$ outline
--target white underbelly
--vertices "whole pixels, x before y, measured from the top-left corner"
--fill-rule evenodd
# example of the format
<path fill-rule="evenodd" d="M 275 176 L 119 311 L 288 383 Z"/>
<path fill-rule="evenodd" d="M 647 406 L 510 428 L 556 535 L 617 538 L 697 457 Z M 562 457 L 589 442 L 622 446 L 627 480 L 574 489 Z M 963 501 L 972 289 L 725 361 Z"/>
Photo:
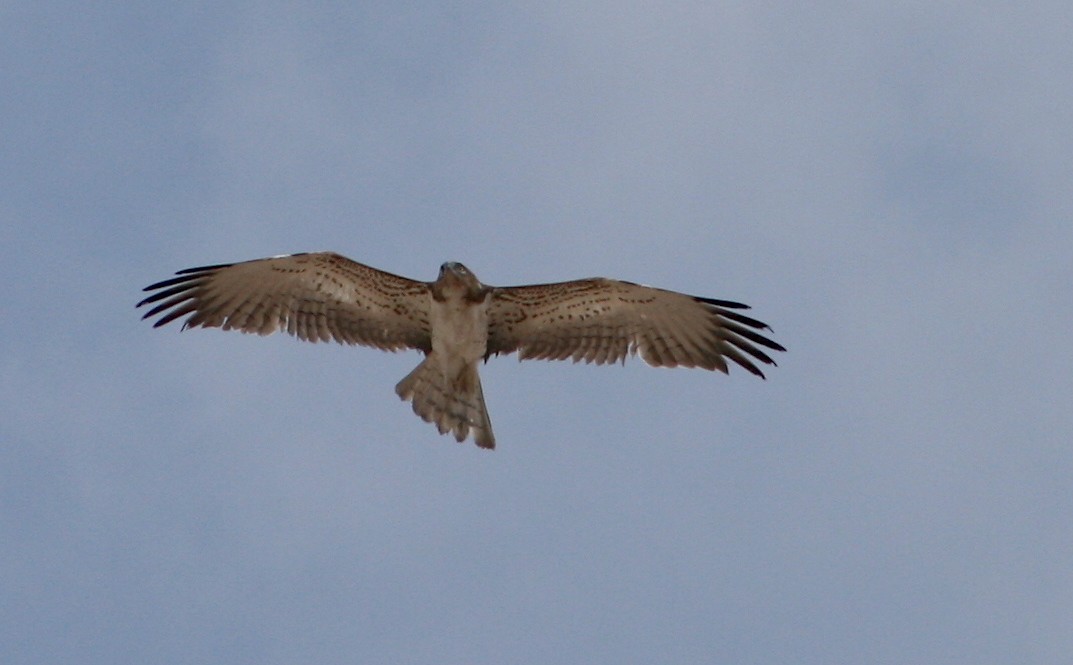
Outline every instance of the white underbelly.
<path fill-rule="evenodd" d="M 449 358 L 467 364 L 483 358 L 486 350 L 488 333 L 487 302 L 477 303 L 468 302 L 460 299 L 442 302 L 432 301 L 430 315 L 432 351 L 442 358 Z"/>

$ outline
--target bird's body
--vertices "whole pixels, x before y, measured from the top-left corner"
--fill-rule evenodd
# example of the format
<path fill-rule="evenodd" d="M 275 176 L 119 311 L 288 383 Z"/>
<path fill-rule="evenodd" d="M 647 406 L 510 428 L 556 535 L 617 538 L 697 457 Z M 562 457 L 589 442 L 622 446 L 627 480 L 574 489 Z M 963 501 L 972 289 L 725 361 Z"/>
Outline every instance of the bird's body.
<path fill-rule="evenodd" d="M 458 441 L 463 441 L 472 428 L 477 445 L 493 449 L 494 441 L 478 371 L 479 362 L 485 355 L 487 348 L 490 290 L 484 288 L 461 264 L 447 263 L 442 267 L 439 279 L 431 286 L 429 296 L 431 351 L 420 365 L 397 385 L 396 392 L 402 399 L 411 401 L 416 414 L 437 426 L 441 434 L 452 430 Z"/>
<path fill-rule="evenodd" d="M 469 365 L 483 359 L 487 349 L 489 318 L 489 305 L 491 290 L 483 287 L 461 264 L 449 263 L 442 268 L 440 277 L 430 290 L 430 322 L 432 353 L 455 359 Z"/>
<path fill-rule="evenodd" d="M 479 446 L 493 449 L 495 443 L 478 373 L 479 362 L 493 355 L 517 351 L 522 359 L 567 359 L 599 364 L 621 361 L 635 351 L 650 365 L 698 367 L 727 372 L 726 358 L 763 378 L 755 362 L 775 364 L 759 347 L 782 351 L 783 347 L 759 333 L 766 325 L 732 310 L 748 308 L 734 302 L 701 298 L 621 281 L 600 278 L 518 287 L 486 287 L 462 263 L 444 263 L 435 282 L 421 282 L 383 272 L 331 252 L 283 256 L 179 271 L 178 276 L 145 288 L 155 292 L 137 305 L 156 304 L 143 318 L 160 315 L 156 327 L 188 314 L 184 327 L 218 327 L 265 335 L 280 329 L 307 341 L 337 341 L 395 351 L 410 348 L 422 351 L 427 357 L 395 387 L 400 397 L 411 402 L 416 414 L 462 442 L 471 434 Z"/>

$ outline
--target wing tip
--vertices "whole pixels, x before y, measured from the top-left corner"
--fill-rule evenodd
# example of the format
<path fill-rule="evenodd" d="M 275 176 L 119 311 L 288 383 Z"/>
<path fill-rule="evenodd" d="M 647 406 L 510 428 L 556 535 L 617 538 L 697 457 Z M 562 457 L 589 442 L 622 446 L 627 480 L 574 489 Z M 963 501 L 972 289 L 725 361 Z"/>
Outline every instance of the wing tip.
<path fill-rule="evenodd" d="M 175 274 L 180 276 L 191 275 L 207 272 L 211 272 L 231 267 L 236 264 L 232 263 L 226 263 L 224 264 L 220 264 L 194 267 L 183 269 L 176 272 Z M 270 257 L 273 258 L 282 258 L 280 257 Z"/>
<path fill-rule="evenodd" d="M 751 306 L 740 302 L 709 298 L 698 296 L 693 296 L 693 300 L 717 307 L 722 307 L 732 309 L 751 309 Z"/>

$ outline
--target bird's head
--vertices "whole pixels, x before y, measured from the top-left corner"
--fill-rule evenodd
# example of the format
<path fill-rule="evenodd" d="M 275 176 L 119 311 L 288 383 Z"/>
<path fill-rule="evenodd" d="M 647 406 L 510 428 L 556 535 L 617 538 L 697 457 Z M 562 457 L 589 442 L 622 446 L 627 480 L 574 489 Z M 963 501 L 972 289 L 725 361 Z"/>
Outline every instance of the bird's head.
<path fill-rule="evenodd" d="M 448 272 L 456 275 L 470 275 L 469 271 L 462 263 L 450 261 L 442 264 L 440 270 L 440 278 L 444 277 Z"/>
<path fill-rule="evenodd" d="M 459 290 L 464 291 L 466 296 L 471 299 L 477 299 L 483 291 L 483 286 L 473 273 L 460 262 L 447 262 L 441 265 L 439 276 L 435 284 L 439 292 Z"/>

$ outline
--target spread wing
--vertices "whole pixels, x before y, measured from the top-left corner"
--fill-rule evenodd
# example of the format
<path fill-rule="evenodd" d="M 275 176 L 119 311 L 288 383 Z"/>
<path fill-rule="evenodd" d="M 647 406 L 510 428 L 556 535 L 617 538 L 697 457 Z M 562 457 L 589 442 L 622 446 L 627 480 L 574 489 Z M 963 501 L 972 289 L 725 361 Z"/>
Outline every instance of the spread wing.
<path fill-rule="evenodd" d="M 649 365 L 669 367 L 698 367 L 726 372 L 728 358 L 754 374 L 764 376 L 755 363 L 776 364 L 760 347 L 783 352 L 783 347 L 758 332 L 769 328 L 763 323 L 734 311 L 749 307 L 740 303 L 702 298 L 616 280 L 597 278 L 559 283 L 494 289 L 489 310 L 490 324 L 487 355 L 519 351 L 521 359 L 565 359 L 600 364 L 624 361 L 627 355 L 637 352 Z"/>
<path fill-rule="evenodd" d="M 183 327 L 217 327 L 264 335 L 280 330 L 307 341 L 329 341 L 370 346 L 391 351 L 407 348 L 431 351 L 428 294 L 428 284 L 394 275 L 360 264 L 338 254 L 325 252 L 276 257 L 237 263 L 186 269 L 178 272 L 176 277 L 156 283 L 143 289 L 154 293 L 138 303 L 138 307 L 155 304 L 142 318 L 160 316 L 153 326 L 158 327 L 186 315 Z"/>

